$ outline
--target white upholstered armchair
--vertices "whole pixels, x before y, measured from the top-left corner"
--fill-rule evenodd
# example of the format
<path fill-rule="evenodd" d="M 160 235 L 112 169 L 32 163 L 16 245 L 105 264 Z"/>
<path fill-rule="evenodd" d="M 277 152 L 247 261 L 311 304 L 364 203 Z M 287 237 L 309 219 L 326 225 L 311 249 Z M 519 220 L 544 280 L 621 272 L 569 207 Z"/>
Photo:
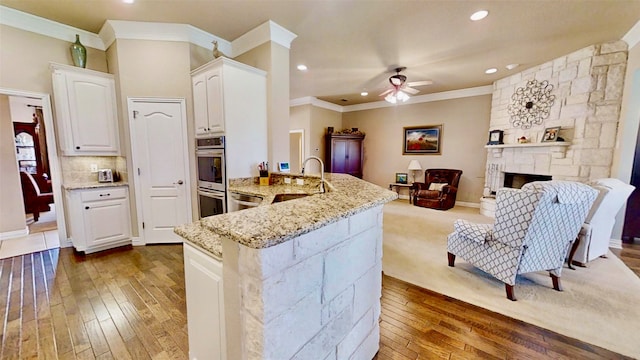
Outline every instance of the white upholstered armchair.
<path fill-rule="evenodd" d="M 476 224 L 463 220 L 457 220 L 454 226 L 454 232 L 449 235 L 447 245 L 449 266 L 454 266 L 455 258 L 459 256 L 475 266 L 505 283 L 507 298 L 515 301 L 514 288 L 517 274 L 539 271 L 549 271 L 552 278 L 554 289 L 561 291 L 560 277 L 562 268 L 570 246 L 578 234 L 591 206 L 597 195 L 597 191 L 587 185 L 575 182 L 561 181 L 542 181 L 525 184 L 521 189 L 499 189 L 496 198 L 496 215 L 494 224 Z"/>
<path fill-rule="evenodd" d="M 585 266 L 589 261 L 607 254 L 614 225 L 616 216 L 619 211 L 633 191 L 635 187 L 614 178 L 606 178 L 593 181 L 590 185 L 599 192 L 597 197 L 582 227 L 574 248 L 571 252 L 569 259 L 569 265 L 572 262 L 580 266 Z"/>

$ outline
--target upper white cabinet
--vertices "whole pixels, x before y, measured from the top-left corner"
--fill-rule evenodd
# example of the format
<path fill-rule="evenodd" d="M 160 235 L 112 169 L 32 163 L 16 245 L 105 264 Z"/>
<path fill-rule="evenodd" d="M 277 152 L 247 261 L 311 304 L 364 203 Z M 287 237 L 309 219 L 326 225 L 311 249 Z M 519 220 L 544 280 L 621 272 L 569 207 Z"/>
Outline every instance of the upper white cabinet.
<path fill-rule="evenodd" d="M 119 139 L 115 84 L 114 75 L 80 68 L 57 64 L 51 64 L 56 115 L 56 123 L 58 130 L 62 154 L 67 156 L 80 155 L 119 155 Z"/>
<path fill-rule="evenodd" d="M 212 134 L 224 134 L 228 132 L 230 123 L 253 121 L 257 118 L 261 120 L 266 111 L 262 106 L 262 98 L 266 98 L 266 72 L 227 58 L 218 58 L 198 68 L 192 72 L 193 99 L 194 105 L 194 116 L 196 137 L 202 137 Z M 245 115 L 245 120 L 239 117 Z M 255 94 L 259 94 L 257 100 Z"/>

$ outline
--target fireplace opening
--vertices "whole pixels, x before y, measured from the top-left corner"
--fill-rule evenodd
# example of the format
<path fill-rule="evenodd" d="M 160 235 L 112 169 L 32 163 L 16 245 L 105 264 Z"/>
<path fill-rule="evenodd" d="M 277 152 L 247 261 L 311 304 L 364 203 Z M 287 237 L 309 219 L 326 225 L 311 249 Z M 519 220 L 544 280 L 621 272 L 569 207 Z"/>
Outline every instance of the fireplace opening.
<path fill-rule="evenodd" d="M 512 173 L 504 172 L 504 187 L 519 189 L 527 183 L 537 181 L 548 181 L 552 180 L 552 176 L 548 175 L 530 174 Z"/>

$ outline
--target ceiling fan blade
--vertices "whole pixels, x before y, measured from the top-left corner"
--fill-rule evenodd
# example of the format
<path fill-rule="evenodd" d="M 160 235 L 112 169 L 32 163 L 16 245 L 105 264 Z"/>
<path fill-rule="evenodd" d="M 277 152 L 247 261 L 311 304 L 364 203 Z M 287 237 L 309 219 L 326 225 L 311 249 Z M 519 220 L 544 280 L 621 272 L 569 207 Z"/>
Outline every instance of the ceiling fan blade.
<path fill-rule="evenodd" d="M 433 81 L 429 80 L 423 80 L 425 81 L 421 81 L 409 82 L 407 85 L 411 87 L 416 87 L 429 85 L 433 84 Z"/>
<path fill-rule="evenodd" d="M 394 90 L 395 89 L 388 89 L 386 90 L 378 96 L 385 96 Z"/>
<path fill-rule="evenodd" d="M 411 88 L 412 87 L 406 86 L 401 89 L 401 90 L 411 94 L 414 95 L 420 92 L 419 90 Z"/>

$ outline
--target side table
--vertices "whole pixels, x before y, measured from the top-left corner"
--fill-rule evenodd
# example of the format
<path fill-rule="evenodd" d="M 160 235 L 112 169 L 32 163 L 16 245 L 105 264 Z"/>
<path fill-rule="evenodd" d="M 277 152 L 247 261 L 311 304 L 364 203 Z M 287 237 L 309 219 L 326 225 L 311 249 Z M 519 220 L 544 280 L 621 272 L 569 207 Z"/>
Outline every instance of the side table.
<path fill-rule="evenodd" d="M 413 190 L 412 188 L 413 184 L 394 183 L 390 183 L 389 186 L 389 190 L 395 190 L 400 196 L 400 189 L 404 188 L 408 188 L 409 190 L 409 199 L 410 205 L 412 202 L 413 194 Z"/>

